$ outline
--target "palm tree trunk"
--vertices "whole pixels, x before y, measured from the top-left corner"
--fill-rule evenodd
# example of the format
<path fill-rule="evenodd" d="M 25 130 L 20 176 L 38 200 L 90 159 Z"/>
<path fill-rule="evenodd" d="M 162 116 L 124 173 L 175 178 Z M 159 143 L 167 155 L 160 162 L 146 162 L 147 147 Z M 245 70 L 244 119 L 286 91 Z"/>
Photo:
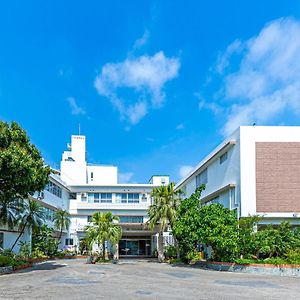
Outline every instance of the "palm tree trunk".
<path fill-rule="evenodd" d="M 13 250 L 15 246 L 24 232 L 25 229 L 27 224 L 27 221 L 26 221 L 19 235 L 13 245 L 11 249 L 12 250 Z"/>
<path fill-rule="evenodd" d="M 102 258 L 104 262 L 105 259 L 105 241 L 103 241 L 102 244 Z"/>
<path fill-rule="evenodd" d="M 56 253 L 58 251 L 59 245 L 61 242 L 61 240 L 63 228 L 61 226 L 61 228 L 58 240 L 56 248 Z"/>
<path fill-rule="evenodd" d="M 158 241 L 158 261 L 159 263 L 163 262 L 165 258 L 164 256 L 163 241 L 163 231 L 161 231 L 159 232 Z"/>

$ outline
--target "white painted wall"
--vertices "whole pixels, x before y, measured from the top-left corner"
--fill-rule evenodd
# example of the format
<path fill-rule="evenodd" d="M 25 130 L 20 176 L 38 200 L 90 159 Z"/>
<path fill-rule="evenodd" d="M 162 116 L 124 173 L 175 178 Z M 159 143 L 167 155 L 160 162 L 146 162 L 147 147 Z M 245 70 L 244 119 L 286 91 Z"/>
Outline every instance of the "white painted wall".
<path fill-rule="evenodd" d="M 88 165 L 87 168 L 87 173 L 88 181 L 87 179 L 88 184 L 101 185 L 106 185 L 117 184 L 118 172 L 118 168 L 115 166 L 95 165 Z"/>

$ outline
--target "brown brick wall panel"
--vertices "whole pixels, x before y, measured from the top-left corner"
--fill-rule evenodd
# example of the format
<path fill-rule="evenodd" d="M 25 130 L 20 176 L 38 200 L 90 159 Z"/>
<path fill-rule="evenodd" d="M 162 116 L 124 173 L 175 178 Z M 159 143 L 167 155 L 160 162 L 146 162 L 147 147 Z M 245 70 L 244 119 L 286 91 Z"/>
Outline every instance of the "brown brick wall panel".
<path fill-rule="evenodd" d="M 300 142 L 256 142 L 256 208 L 257 212 L 300 212 Z"/>

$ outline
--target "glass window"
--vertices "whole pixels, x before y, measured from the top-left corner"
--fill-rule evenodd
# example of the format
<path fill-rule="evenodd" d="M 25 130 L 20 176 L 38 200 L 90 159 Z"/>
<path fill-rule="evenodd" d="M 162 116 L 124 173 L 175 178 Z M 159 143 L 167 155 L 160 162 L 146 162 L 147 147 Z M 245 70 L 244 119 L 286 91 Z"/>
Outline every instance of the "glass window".
<path fill-rule="evenodd" d="M 73 245 L 73 239 L 69 238 L 66 238 L 65 240 L 65 244 L 66 246 L 71 245 L 69 246 Z"/>
<path fill-rule="evenodd" d="M 99 203 L 99 193 L 94 193 L 94 203 Z"/>
<path fill-rule="evenodd" d="M 94 202 L 94 193 L 88 193 L 88 202 L 90 203 Z"/>
<path fill-rule="evenodd" d="M 92 216 L 88 216 L 87 219 L 88 222 L 92 222 Z"/>
<path fill-rule="evenodd" d="M 139 194 L 137 193 L 128 193 L 128 203 L 139 203 Z"/>
<path fill-rule="evenodd" d="M 202 185 L 203 184 L 207 184 L 208 180 L 207 173 L 207 168 L 205 169 L 200 173 L 196 176 L 196 187 L 198 187 Z"/>
<path fill-rule="evenodd" d="M 111 203 L 112 201 L 112 193 L 101 193 L 101 203 Z"/>
<path fill-rule="evenodd" d="M 220 156 L 220 164 L 224 163 L 227 159 L 228 157 L 228 153 L 227 152 L 225 153 L 224 154 Z"/>
<path fill-rule="evenodd" d="M 127 193 L 122 193 L 121 196 L 121 203 L 127 203 Z"/>
<path fill-rule="evenodd" d="M 60 198 L 62 198 L 62 189 L 54 183 L 50 181 L 46 186 L 46 190 Z"/>
<path fill-rule="evenodd" d="M 119 217 L 120 219 L 120 223 L 143 223 L 143 216 L 121 216 Z"/>

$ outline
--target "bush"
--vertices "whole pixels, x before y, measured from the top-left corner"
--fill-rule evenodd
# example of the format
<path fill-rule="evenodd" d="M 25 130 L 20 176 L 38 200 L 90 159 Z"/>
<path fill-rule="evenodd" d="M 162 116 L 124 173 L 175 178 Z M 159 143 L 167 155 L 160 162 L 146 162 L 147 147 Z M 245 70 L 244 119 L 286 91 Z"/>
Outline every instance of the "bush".
<path fill-rule="evenodd" d="M 271 264 L 278 265 L 285 264 L 288 262 L 285 259 L 278 257 L 273 258 L 275 257 L 271 258 L 267 258 L 263 260 L 263 263 L 267 264 Z"/>
<path fill-rule="evenodd" d="M 176 247 L 172 245 L 167 245 L 169 246 L 166 246 L 164 250 L 165 254 L 165 256 L 167 259 L 170 258 L 176 258 L 177 256 L 177 254 Z"/>
<path fill-rule="evenodd" d="M 21 257 L 23 257 L 28 259 L 30 257 L 31 253 L 31 249 L 30 249 L 31 247 L 30 242 L 26 242 L 20 241 L 19 246 L 20 244 L 20 248 L 19 255 Z"/>
<path fill-rule="evenodd" d="M 11 266 L 12 266 L 13 262 L 13 258 L 12 258 L 8 256 L 1 255 L 0 258 L 0 267 Z"/>
<path fill-rule="evenodd" d="M 294 264 L 300 264 L 300 248 L 298 248 L 294 250 L 290 250 L 290 251 L 286 253 L 286 260 L 289 262 L 287 263 Z"/>
<path fill-rule="evenodd" d="M 200 258 L 200 254 L 195 248 L 194 250 L 187 253 L 186 257 L 190 263 L 196 263 L 194 262 L 199 261 Z"/>

